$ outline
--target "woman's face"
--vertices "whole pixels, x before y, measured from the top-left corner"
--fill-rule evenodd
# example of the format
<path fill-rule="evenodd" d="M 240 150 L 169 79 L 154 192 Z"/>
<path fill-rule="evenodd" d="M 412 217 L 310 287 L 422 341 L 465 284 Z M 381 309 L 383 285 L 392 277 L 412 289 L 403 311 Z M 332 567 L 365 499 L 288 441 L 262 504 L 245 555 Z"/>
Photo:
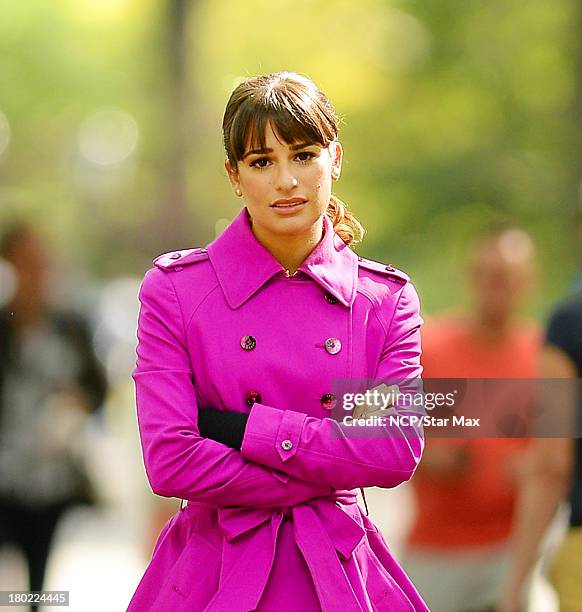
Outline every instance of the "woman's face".
<path fill-rule="evenodd" d="M 339 142 L 335 141 L 325 148 L 316 143 L 298 143 L 291 145 L 284 142 L 268 122 L 266 130 L 265 150 L 248 151 L 234 169 L 227 161 L 225 165 L 233 187 L 240 189 L 253 222 L 253 231 L 258 238 L 270 241 L 283 238 L 311 236 L 320 223 L 330 199 L 332 181 L 339 179 L 342 157 L 342 148 Z"/>

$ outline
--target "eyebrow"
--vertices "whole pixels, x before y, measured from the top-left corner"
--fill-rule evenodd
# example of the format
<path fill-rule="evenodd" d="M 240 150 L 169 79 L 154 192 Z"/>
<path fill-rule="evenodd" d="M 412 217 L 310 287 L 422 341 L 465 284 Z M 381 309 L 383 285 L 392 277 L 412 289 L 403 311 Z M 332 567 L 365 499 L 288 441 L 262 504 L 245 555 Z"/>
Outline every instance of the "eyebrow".
<path fill-rule="evenodd" d="M 273 148 L 264 148 L 262 149 L 256 149 L 248 151 L 242 156 L 241 161 L 245 159 L 248 156 L 254 154 L 265 154 L 273 152 Z M 294 151 L 316 144 L 313 140 L 312 142 L 306 142 L 290 145 L 290 150 Z"/>

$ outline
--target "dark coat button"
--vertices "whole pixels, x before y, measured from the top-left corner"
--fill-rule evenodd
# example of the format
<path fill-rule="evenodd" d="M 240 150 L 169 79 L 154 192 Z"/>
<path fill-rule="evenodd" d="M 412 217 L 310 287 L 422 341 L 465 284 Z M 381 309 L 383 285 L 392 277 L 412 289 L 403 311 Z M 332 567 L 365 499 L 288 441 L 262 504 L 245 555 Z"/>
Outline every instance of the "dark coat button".
<path fill-rule="evenodd" d="M 256 346 L 256 340 L 253 336 L 249 335 L 248 335 L 241 337 L 241 343 L 240 341 L 241 346 L 243 349 L 248 351 L 253 350 Z"/>
<path fill-rule="evenodd" d="M 339 300 L 335 297 L 335 296 L 328 292 L 326 292 L 324 297 L 327 302 L 331 304 L 337 304 Z"/>
<path fill-rule="evenodd" d="M 260 393 L 256 391 L 252 390 L 246 393 L 245 398 L 245 403 L 250 407 L 252 407 L 256 402 L 261 403 L 262 398 Z"/>
<path fill-rule="evenodd" d="M 336 402 L 336 396 L 332 393 L 326 393 L 320 398 L 321 405 L 324 409 L 328 410 L 332 410 L 335 406 Z"/>
<path fill-rule="evenodd" d="M 328 353 L 332 355 L 339 353 L 342 347 L 340 340 L 336 338 L 328 338 L 325 342 L 325 348 Z"/>

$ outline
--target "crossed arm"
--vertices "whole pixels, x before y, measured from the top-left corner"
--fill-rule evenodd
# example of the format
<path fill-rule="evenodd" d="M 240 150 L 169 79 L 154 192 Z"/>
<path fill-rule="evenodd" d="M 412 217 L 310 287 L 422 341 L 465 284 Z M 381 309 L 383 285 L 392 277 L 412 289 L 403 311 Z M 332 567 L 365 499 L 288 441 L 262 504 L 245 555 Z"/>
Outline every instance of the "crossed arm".
<path fill-rule="evenodd" d="M 331 493 L 331 487 L 288 478 L 283 474 L 247 460 L 237 451 L 200 435 L 197 422 L 197 403 L 192 380 L 193 376 L 185 343 L 182 316 L 172 283 L 165 273 L 153 268 L 146 274 L 139 293 L 141 304 L 138 325 L 137 363 L 133 375 L 135 383 L 138 424 L 146 473 L 153 491 L 162 496 L 201 501 L 218 506 L 247 506 L 259 508 L 290 506 Z"/>
<path fill-rule="evenodd" d="M 309 417 L 305 413 L 256 404 L 248 417 L 234 416 L 236 434 L 226 441 L 225 433 L 214 436 L 230 443 L 232 448 L 213 439 L 196 403 L 179 304 L 171 280 L 160 270 L 152 270 L 146 275 L 140 291 L 141 305 L 138 330 L 138 362 L 133 376 L 136 384 L 138 417 L 145 467 L 152 489 L 160 495 L 200 500 L 219 505 L 266 507 L 293 505 L 315 497 L 330 495 L 331 490 L 367 486 L 392 487 L 410 478 L 421 456 L 423 445 L 422 435 L 415 427 L 394 431 L 379 431 L 375 438 L 352 438 L 334 420 Z M 415 289 L 408 283 L 401 292 L 384 348 L 376 377 L 403 380 L 418 378 L 421 372 L 419 330 L 421 322 Z"/>

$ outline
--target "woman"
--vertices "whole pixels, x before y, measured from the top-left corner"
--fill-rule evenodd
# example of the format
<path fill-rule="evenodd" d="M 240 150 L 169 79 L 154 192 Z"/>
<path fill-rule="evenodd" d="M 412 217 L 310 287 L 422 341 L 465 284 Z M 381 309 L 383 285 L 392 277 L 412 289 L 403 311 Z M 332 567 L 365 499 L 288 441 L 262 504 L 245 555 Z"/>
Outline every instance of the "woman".
<path fill-rule="evenodd" d="M 87 473 L 75 452 L 74 444 L 89 414 L 98 415 L 107 393 L 106 376 L 93 350 L 91 329 L 84 317 L 51 302 L 49 276 L 51 269 L 51 256 L 49 247 L 35 226 L 16 221 L 0 238 L 0 262 L 6 261 L 16 280 L 14 293 L 5 305 L 0 305 L 0 549 L 5 544 L 14 545 L 25 557 L 28 573 L 28 585 L 31 591 L 42 591 L 54 536 L 66 513 L 77 504 L 91 504 L 97 501 Z M 0 294 L 8 288 L 0 282 Z M 39 606 L 35 604 L 30 609 L 37 610 Z"/>
<path fill-rule="evenodd" d="M 412 476 L 424 447 L 421 433 L 414 428 L 358 437 L 330 415 L 335 403 L 333 380 L 354 378 L 407 381 L 420 378 L 419 302 L 409 278 L 395 268 L 360 258 L 347 246 L 363 235 L 362 227 L 330 191 L 341 170 L 342 148 L 337 139 L 337 120 L 329 100 L 308 78 L 289 72 L 249 78 L 234 90 L 227 105 L 223 125 L 227 172 L 236 195 L 244 199 L 244 207 L 228 228 L 206 249 L 193 249 L 159 256 L 142 283 L 135 379 L 139 425 L 146 471 L 154 493 L 188 501 L 162 530 L 149 565 L 128 610 L 265 611 L 284 609 L 307 611 L 427 610 L 421 598 L 390 554 L 382 536 L 356 503 L 356 489 L 368 486 L 394 487 Z"/>

